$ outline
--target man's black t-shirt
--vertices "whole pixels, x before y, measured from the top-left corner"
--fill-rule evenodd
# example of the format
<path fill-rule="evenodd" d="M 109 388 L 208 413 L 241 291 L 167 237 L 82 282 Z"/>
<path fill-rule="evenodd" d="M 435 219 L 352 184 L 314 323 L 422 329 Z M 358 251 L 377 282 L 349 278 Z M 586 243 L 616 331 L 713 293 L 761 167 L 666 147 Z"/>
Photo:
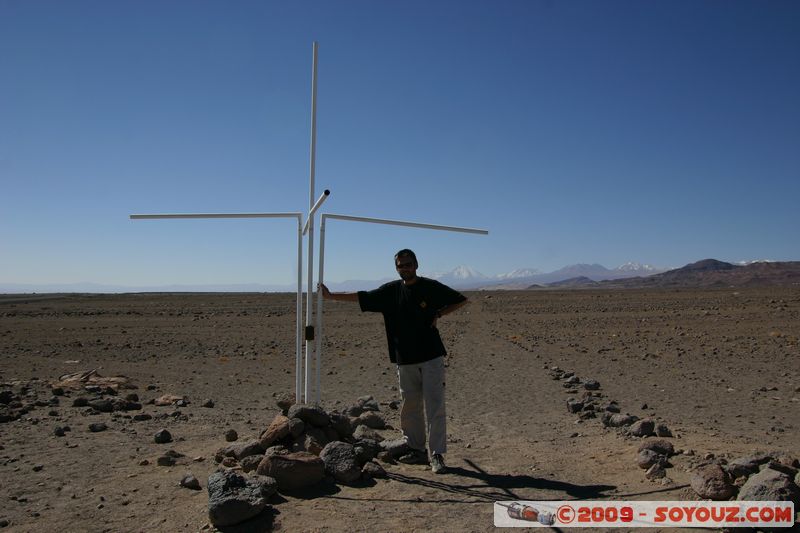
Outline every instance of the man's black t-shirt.
<path fill-rule="evenodd" d="M 437 312 L 444 307 L 467 300 L 462 294 L 437 281 L 419 276 L 414 284 L 408 285 L 399 280 L 387 283 L 374 290 L 357 292 L 361 311 L 381 312 L 384 317 L 390 360 L 398 365 L 420 363 L 445 355 L 446 351 L 438 331 L 432 324 Z"/>

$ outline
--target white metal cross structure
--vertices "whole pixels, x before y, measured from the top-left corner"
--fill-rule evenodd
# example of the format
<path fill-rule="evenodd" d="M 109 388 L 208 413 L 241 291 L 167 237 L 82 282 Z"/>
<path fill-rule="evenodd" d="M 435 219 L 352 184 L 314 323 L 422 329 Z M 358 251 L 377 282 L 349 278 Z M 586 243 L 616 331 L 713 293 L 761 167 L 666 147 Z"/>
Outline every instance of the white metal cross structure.
<path fill-rule="evenodd" d="M 320 387 L 322 339 L 322 296 L 319 290 L 317 296 L 317 311 L 315 317 L 312 311 L 312 297 L 314 292 L 313 267 L 314 215 L 331 192 L 327 190 L 315 201 L 316 106 L 317 92 L 317 70 L 318 42 L 312 44 L 312 97 L 310 163 L 309 211 L 304 224 L 302 214 L 298 212 L 280 213 L 206 213 L 184 214 L 140 214 L 130 215 L 130 219 L 186 219 L 219 218 L 293 218 L 297 220 L 297 272 L 295 398 L 296 403 L 309 403 L 309 393 L 311 382 L 311 367 L 314 348 L 316 348 L 316 374 L 315 403 L 320 404 L 321 385 Z M 351 221 L 480 234 L 489 234 L 486 230 L 374 218 L 329 214 L 325 214 L 321 216 L 320 236 L 319 283 L 323 283 L 325 222 L 327 218 Z M 302 239 L 307 233 L 308 239 L 306 328 L 305 333 L 305 362 L 301 355 L 301 346 L 303 337 L 301 317 L 302 301 Z M 311 343 L 316 339 L 316 347 Z"/>
<path fill-rule="evenodd" d="M 304 226 L 301 212 L 279 213 L 206 213 L 184 214 L 138 214 L 130 215 L 130 219 L 194 219 L 225 218 L 295 218 L 297 222 L 297 290 L 296 313 L 296 332 L 295 403 L 308 402 L 308 394 L 312 353 L 313 329 L 312 323 L 313 265 L 313 223 L 314 215 L 331 192 L 327 189 L 315 202 L 314 197 L 316 135 L 317 60 L 318 52 L 318 42 L 313 42 L 312 47 L 312 109 L 310 163 L 310 181 L 309 210 Z M 305 384 L 300 380 L 304 373 L 301 349 L 303 335 L 301 318 L 302 300 L 302 238 L 308 232 L 308 281 L 305 345 Z"/>

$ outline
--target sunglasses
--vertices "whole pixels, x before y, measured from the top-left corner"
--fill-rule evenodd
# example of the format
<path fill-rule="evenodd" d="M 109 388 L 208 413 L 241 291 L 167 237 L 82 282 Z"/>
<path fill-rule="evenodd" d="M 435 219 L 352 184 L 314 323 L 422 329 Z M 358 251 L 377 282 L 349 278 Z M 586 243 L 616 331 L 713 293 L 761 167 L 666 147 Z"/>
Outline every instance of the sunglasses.
<path fill-rule="evenodd" d="M 414 262 L 412 261 L 406 261 L 408 262 L 396 263 L 396 268 L 398 269 L 405 268 L 409 268 L 414 266 Z"/>

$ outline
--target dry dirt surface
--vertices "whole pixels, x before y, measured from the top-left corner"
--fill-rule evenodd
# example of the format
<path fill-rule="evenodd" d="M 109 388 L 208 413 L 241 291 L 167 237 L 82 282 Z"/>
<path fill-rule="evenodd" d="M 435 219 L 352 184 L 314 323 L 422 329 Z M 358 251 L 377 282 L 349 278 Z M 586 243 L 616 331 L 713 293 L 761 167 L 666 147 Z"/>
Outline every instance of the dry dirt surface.
<path fill-rule="evenodd" d="M 596 499 L 693 500 L 688 470 L 709 453 L 730 459 L 750 452 L 779 450 L 800 457 L 800 289 L 517 291 L 467 293 L 472 304 L 438 323 L 449 352 L 447 360 L 448 474 L 435 476 L 423 466 L 385 465 L 390 477 L 353 487 L 326 482 L 306 493 L 273 496 L 270 509 L 246 525 L 225 531 L 492 531 L 494 500 Z M 0 423 L 0 523 L 8 531 L 209 531 L 207 476 L 218 468 L 213 453 L 226 444 L 224 433 L 233 428 L 242 440 L 257 437 L 280 411 L 275 398 L 294 392 L 294 294 L 132 294 L 128 295 L 0 295 L 0 391 L 9 391 L 30 409 L 16 420 Z M 388 360 L 381 315 L 360 313 L 356 304 L 326 303 L 321 405 L 328 410 L 345 408 L 361 396 L 373 395 L 392 426 L 399 427 L 398 411 L 388 405 L 399 398 L 395 370 Z M 686 452 L 673 458 L 667 482 L 647 480 L 635 461 L 639 439 L 567 412 L 564 380 L 552 379 L 554 365 L 585 379 L 598 380 L 604 400 L 615 400 L 623 412 L 656 419 L 672 429 L 674 446 Z M 137 389 L 120 390 L 119 397 L 138 394 L 141 410 L 105 412 L 72 405 L 78 396 L 94 397 L 84 391 L 67 389 L 56 397 L 51 386 L 61 375 L 90 370 L 105 376 L 126 376 Z M 167 393 L 187 398 L 187 406 L 157 406 L 148 402 Z M 195 474 L 204 489 L 198 491 L 178 486 L 185 473 Z M 176 466 L 159 466 L 156 459 L 169 449 L 180 453 Z M 164 428 L 172 434 L 173 442 L 157 445 L 153 435 Z M 89 425 L 104 422 L 106 431 L 90 432 Z M 392 439 L 400 432 L 391 428 L 382 432 Z M 57 437 L 56 427 L 70 429 Z"/>

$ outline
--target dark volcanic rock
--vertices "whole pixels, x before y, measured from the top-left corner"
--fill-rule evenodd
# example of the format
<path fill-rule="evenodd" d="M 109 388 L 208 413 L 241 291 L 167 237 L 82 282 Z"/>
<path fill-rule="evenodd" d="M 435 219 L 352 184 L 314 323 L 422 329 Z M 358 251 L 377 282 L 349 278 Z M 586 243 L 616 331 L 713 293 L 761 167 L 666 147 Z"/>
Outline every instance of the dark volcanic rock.
<path fill-rule="evenodd" d="M 570 413 L 577 413 L 583 410 L 584 406 L 584 402 L 573 399 L 569 399 L 567 402 L 567 408 Z"/>
<path fill-rule="evenodd" d="M 325 465 L 325 472 L 333 476 L 337 481 L 345 483 L 350 483 L 358 479 L 361 474 L 361 469 L 357 460 L 354 448 L 351 444 L 339 441 L 328 443 L 321 451 L 320 456 Z"/>
<path fill-rule="evenodd" d="M 154 435 L 154 439 L 155 443 L 159 443 L 160 444 L 172 442 L 172 436 L 170 432 L 166 429 L 162 429 Z"/>
<path fill-rule="evenodd" d="M 85 397 L 76 397 L 73 401 L 73 406 L 76 407 L 84 407 L 89 405 L 89 400 Z"/>
<path fill-rule="evenodd" d="M 209 476 L 208 485 L 209 501 L 208 505 L 210 522 L 216 527 L 222 527 L 234 525 L 245 521 L 261 513 L 267 506 L 268 498 L 275 492 L 276 484 L 274 479 L 258 476 L 249 478 L 230 470 L 214 472 Z"/>
<path fill-rule="evenodd" d="M 114 409 L 114 404 L 111 400 L 107 399 L 96 399 L 88 401 L 88 406 L 97 411 L 102 412 L 112 412 Z"/>
<path fill-rule="evenodd" d="M 105 423 L 99 422 L 101 423 L 93 423 L 89 425 L 89 430 L 92 432 L 100 432 L 104 431 L 108 429 L 107 425 Z"/>
<path fill-rule="evenodd" d="M 275 478 L 279 490 L 295 490 L 314 485 L 323 479 L 325 471 L 325 464 L 318 456 L 305 452 L 297 452 L 289 454 L 265 456 L 257 468 L 258 474 Z"/>
<path fill-rule="evenodd" d="M 584 381 L 584 388 L 587 390 L 596 390 L 600 389 L 600 384 L 598 381 L 591 379 Z"/>
<path fill-rule="evenodd" d="M 182 478 L 180 482 L 180 486 L 194 490 L 201 490 L 201 486 L 199 481 L 194 475 L 188 474 Z"/>
<path fill-rule="evenodd" d="M 225 440 L 228 442 L 233 442 L 238 440 L 238 434 L 234 429 L 230 429 L 226 431 L 225 436 Z"/>
<path fill-rule="evenodd" d="M 2 390 L 0 393 L 0 404 L 4 404 L 7 405 L 13 401 L 19 400 L 19 397 L 14 394 L 12 390 Z"/>

